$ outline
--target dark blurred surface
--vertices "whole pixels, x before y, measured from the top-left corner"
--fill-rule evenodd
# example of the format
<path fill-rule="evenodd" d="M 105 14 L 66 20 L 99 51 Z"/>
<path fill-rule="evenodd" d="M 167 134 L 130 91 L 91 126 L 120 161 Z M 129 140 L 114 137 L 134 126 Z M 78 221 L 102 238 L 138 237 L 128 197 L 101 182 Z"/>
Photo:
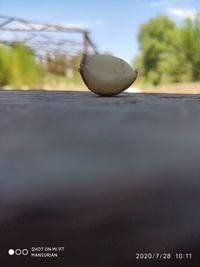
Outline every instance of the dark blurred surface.
<path fill-rule="evenodd" d="M 199 210 L 200 190 L 200 115 L 200 95 L 138 94 L 124 94 L 111 98 L 102 98 L 89 93 L 30 91 L 0 91 L 0 98 L 0 259 L 2 267 L 29 266 L 83 267 L 106 266 L 122 267 L 143 266 L 200 266 L 200 214 Z M 57 258 L 33 258 L 29 256 L 8 256 L 8 248 L 29 248 L 37 246 L 63 246 L 66 250 Z M 171 253 L 172 260 L 136 260 L 136 253 Z M 192 259 L 174 260 L 175 252 L 192 253 Z"/>

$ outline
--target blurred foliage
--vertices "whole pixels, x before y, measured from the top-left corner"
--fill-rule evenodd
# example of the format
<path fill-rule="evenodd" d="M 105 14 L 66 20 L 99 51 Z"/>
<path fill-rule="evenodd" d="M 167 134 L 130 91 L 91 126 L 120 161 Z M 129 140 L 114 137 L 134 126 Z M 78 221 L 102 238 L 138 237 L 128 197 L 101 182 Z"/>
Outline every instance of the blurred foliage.
<path fill-rule="evenodd" d="M 66 74 L 66 70 L 69 64 L 67 57 L 65 54 L 58 52 L 57 52 L 53 55 L 46 54 L 46 70 L 51 73 L 58 75 L 64 76 Z"/>
<path fill-rule="evenodd" d="M 23 45 L 18 43 L 12 43 L 10 47 L 6 47 L 2 45 L 0 47 L 0 86 L 10 85 L 14 88 L 22 87 L 24 85 L 32 87 L 39 81 L 40 73 L 40 68 L 35 59 L 33 52 Z"/>
<path fill-rule="evenodd" d="M 11 57 L 12 56 L 10 50 L 2 46 L 0 46 L 0 86 L 2 86 L 6 85 L 10 82 L 11 76 L 11 71 L 10 67 Z"/>
<path fill-rule="evenodd" d="M 102 54 L 107 55 L 114 56 L 114 53 L 110 51 L 104 51 L 104 53 Z"/>
<path fill-rule="evenodd" d="M 78 53 L 74 55 L 69 57 L 65 54 L 59 52 L 55 52 L 55 54 L 51 55 L 47 54 L 45 60 L 45 62 L 43 62 L 43 70 L 45 70 L 43 77 L 44 84 L 53 84 L 58 87 L 60 83 L 64 84 L 65 83 L 68 87 L 73 84 L 76 86 L 82 86 L 82 80 L 80 75 L 78 69 L 82 55 L 82 53 L 78 52 Z"/>
<path fill-rule="evenodd" d="M 138 39 L 140 46 L 140 54 L 135 59 L 133 63 L 134 66 L 139 68 L 140 72 L 140 80 L 145 83 L 150 83 L 154 85 L 186 81 L 196 81 L 200 79 L 200 15 L 197 15 L 195 19 L 193 20 L 188 19 L 179 27 L 166 16 L 158 16 L 149 20 L 148 22 L 142 25 L 139 30 Z"/>
<path fill-rule="evenodd" d="M 81 60 L 82 54 L 83 53 L 78 53 L 72 57 L 71 62 L 71 66 L 74 74 L 77 74 L 78 72 L 78 68 Z"/>
<path fill-rule="evenodd" d="M 186 19 L 179 27 L 166 16 L 158 16 L 151 19 L 146 23 L 140 26 L 138 35 L 138 39 L 140 48 L 140 52 L 133 62 L 133 66 L 139 69 L 139 82 L 150 85 L 156 85 L 187 81 L 196 81 L 200 80 L 200 13 L 194 20 Z M 37 60 L 32 50 L 24 45 L 19 43 L 12 43 L 10 46 L 0 45 L 0 87 L 21 88 L 42 88 L 50 81 L 56 89 L 56 82 L 69 84 L 82 85 L 80 76 L 78 70 L 81 54 L 80 52 L 73 56 L 66 55 L 58 51 L 53 54 L 47 54 L 43 60 Z M 113 55 L 109 50 L 103 54 Z"/>
<path fill-rule="evenodd" d="M 42 88 L 48 82 L 54 86 L 56 86 L 57 81 L 64 83 L 64 82 L 68 83 L 81 84 L 81 80 L 80 76 L 78 72 L 78 67 L 81 56 L 81 52 L 69 58 L 65 54 L 58 52 L 53 53 L 55 54 L 47 54 L 44 60 L 38 60 L 34 55 L 34 53 L 31 49 L 20 43 L 15 42 L 9 45 L 0 44 L 0 87 L 2 88 L 6 87 L 11 88 Z"/>

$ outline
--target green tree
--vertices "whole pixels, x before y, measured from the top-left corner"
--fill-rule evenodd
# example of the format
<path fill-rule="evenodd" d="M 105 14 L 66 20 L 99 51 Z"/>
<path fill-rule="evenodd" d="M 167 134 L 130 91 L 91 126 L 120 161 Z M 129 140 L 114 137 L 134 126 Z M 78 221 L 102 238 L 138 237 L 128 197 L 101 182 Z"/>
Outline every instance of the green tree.
<path fill-rule="evenodd" d="M 142 74 L 146 79 L 151 81 L 155 85 L 160 83 L 162 79 L 163 71 L 161 67 L 163 67 L 163 62 L 167 60 L 169 55 L 171 51 L 171 47 L 170 47 L 173 42 L 174 32 L 175 34 L 176 27 L 175 23 L 165 16 L 158 16 L 151 19 L 140 27 L 138 37 L 141 53 L 136 59 L 134 63 L 135 65 L 138 64 L 142 69 Z"/>
<path fill-rule="evenodd" d="M 194 82 L 200 79 L 200 14 L 198 14 L 195 18 L 194 20 L 188 19 L 186 19 L 183 26 L 180 30 L 181 38 L 180 48 L 182 52 L 183 52 L 185 57 L 185 62 L 183 63 L 188 65 L 188 70 L 189 70 L 191 74 L 191 78 Z"/>
<path fill-rule="evenodd" d="M 196 81 L 200 79 L 200 14 L 198 14 L 194 20 L 186 19 L 180 27 L 176 27 L 175 23 L 165 16 L 159 16 L 149 20 L 149 21 L 141 26 L 139 30 L 138 38 L 140 46 L 140 54 L 134 59 L 134 65 L 141 68 L 140 75 L 144 81 L 149 81 L 156 85 L 162 83 L 166 83 L 186 81 Z"/>

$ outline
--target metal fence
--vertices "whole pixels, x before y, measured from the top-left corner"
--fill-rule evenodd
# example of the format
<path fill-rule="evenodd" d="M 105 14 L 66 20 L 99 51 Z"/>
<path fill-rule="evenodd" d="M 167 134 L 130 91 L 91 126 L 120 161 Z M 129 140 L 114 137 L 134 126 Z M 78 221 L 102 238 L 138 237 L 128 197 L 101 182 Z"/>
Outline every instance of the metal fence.
<path fill-rule="evenodd" d="M 34 50 L 36 56 L 42 59 L 46 53 L 52 54 L 58 51 L 65 54 L 70 57 L 80 52 L 87 54 L 90 53 L 98 53 L 96 46 L 91 39 L 90 32 L 86 29 L 68 24 L 60 24 L 44 23 L 27 20 L 19 18 L 0 15 L 0 42 L 8 45 L 14 42 L 22 43 Z"/>

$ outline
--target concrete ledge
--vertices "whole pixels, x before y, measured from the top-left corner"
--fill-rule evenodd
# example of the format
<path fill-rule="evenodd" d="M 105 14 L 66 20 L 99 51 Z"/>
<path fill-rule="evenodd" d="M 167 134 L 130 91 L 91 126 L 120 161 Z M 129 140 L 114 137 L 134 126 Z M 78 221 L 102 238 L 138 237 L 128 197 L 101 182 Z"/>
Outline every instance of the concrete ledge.
<path fill-rule="evenodd" d="M 135 252 L 169 252 L 174 253 L 182 250 L 188 253 L 193 252 L 193 260 L 187 260 L 187 266 L 195 266 L 200 260 L 200 221 L 199 207 L 200 195 L 200 171 L 200 95 L 140 94 L 122 94 L 116 97 L 98 97 L 91 93 L 78 92 L 36 91 L 0 91 L 0 214 L 0 257 L 7 267 L 14 262 L 7 254 L 7 250 L 12 247 L 48 246 L 65 246 L 65 252 L 58 262 L 50 261 L 51 266 L 63 267 L 70 266 L 82 267 L 89 266 L 113 266 L 117 267 L 146 266 L 144 261 L 135 261 Z M 18 259 L 27 264 L 23 266 L 35 266 L 32 257 Z M 178 260 L 172 260 L 173 266 L 179 265 Z M 164 259 L 159 266 L 168 266 Z"/>

